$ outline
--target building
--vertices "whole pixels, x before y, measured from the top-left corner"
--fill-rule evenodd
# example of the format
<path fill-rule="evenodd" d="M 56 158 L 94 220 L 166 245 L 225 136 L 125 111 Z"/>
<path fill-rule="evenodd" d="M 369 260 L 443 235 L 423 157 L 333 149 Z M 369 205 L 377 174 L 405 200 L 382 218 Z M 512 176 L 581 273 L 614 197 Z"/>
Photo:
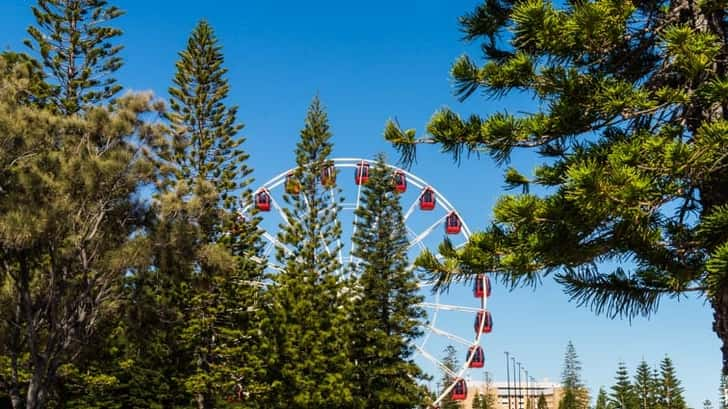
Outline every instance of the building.
<path fill-rule="evenodd" d="M 467 400 L 463 402 L 462 408 L 471 408 L 473 400 L 479 394 L 495 396 L 497 404 L 496 409 L 535 409 L 540 395 L 544 395 L 548 409 L 557 409 L 562 395 L 562 389 L 560 384 L 551 382 L 547 380 L 537 382 L 533 382 L 517 384 L 504 382 L 488 382 L 471 380 L 468 383 L 468 395 Z"/>

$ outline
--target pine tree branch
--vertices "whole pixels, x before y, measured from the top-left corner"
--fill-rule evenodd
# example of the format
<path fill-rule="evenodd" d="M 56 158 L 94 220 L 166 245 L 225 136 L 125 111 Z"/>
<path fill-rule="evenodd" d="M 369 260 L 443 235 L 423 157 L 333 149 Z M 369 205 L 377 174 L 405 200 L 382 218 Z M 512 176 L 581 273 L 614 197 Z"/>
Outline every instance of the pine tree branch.
<path fill-rule="evenodd" d="M 556 281 L 565 287 L 565 292 L 570 296 L 570 300 L 576 302 L 580 306 L 586 306 L 597 314 L 604 314 L 611 318 L 621 317 L 631 319 L 638 316 L 644 316 L 648 317 L 657 311 L 661 296 L 677 294 L 674 290 L 655 282 L 649 283 L 637 274 L 628 275 L 620 268 L 609 274 L 599 273 L 597 266 L 583 266 L 576 268 L 567 268 L 565 272 L 556 275 Z M 694 291 L 699 291 L 695 287 Z"/>

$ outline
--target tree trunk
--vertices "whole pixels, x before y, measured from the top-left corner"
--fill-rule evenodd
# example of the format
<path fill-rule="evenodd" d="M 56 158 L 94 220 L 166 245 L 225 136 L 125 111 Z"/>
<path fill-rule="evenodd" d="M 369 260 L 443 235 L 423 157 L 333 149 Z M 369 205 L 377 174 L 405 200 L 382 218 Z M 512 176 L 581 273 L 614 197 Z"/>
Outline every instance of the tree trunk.
<path fill-rule="evenodd" d="M 23 408 L 22 401 L 19 391 L 14 385 L 10 390 L 10 398 L 12 406 L 13 409 L 21 409 Z"/>
<path fill-rule="evenodd" d="M 52 379 L 44 375 L 44 370 L 47 365 L 39 365 L 34 368 L 34 373 L 29 383 L 27 392 L 25 409 L 43 409 L 45 406 L 45 397 L 48 395 L 47 390 L 51 387 Z"/>
<path fill-rule="evenodd" d="M 722 342 L 721 349 L 722 355 L 721 386 L 722 390 L 721 391 L 724 401 L 728 401 L 728 317 L 728 287 L 718 294 L 712 302 L 714 313 L 713 329 L 716 333 Z"/>
<path fill-rule="evenodd" d="M 14 314 L 13 321 L 10 326 L 11 336 L 10 335 L 11 344 L 10 348 L 11 364 L 11 380 L 9 390 L 9 394 L 12 406 L 15 409 L 21 409 L 23 406 L 23 402 L 20 393 L 19 364 L 19 352 L 21 348 L 19 346 L 21 342 L 20 338 L 21 334 L 18 328 L 21 321 L 21 311 L 20 302 L 17 302 Z"/>
<path fill-rule="evenodd" d="M 38 398 L 39 394 L 40 384 L 35 375 L 31 380 L 28 387 L 26 402 L 26 409 L 40 409 L 40 403 Z"/>
<path fill-rule="evenodd" d="M 21 409 L 23 406 L 23 402 L 20 393 L 19 381 L 18 372 L 18 357 L 15 351 L 11 352 L 12 372 L 12 377 L 10 386 L 9 390 L 9 394 L 11 401 L 13 409 Z"/>

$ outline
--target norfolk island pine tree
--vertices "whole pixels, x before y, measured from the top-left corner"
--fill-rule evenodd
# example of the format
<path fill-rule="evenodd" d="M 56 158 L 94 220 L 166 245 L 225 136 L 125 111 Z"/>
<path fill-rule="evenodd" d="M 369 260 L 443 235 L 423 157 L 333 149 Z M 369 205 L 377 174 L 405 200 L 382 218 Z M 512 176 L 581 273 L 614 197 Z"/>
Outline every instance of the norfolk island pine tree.
<path fill-rule="evenodd" d="M 328 118 L 317 96 L 309 107 L 300 139 L 295 149 L 297 169 L 293 174 L 301 188 L 299 194 L 286 194 L 284 198 L 290 205 L 284 209 L 288 222 L 282 225 L 277 239 L 286 247 L 277 246 L 276 257 L 282 268 L 271 276 L 272 283 L 264 296 L 263 306 L 266 315 L 260 326 L 267 339 L 263 348 L 267 371 L 266 382 L 272 388 L 263 401 L 264 408 L 347 408 L 353 405 L 351 378 L 353 367 L 350 354 L 351 321 L 350 316 L 350 283 L 343 281 L 338 255 L 341 229 L 337 216 L 340 204 L 331 202 L 329 189 L 337 189 L 333 179 L 326 179 L 328 187 L 322 184 L 322 172 L 334 167 L 329 158 L 332 147 Z"/>
<path fill-rule="evenodd" d="M 178 250 L 172 274 L 182 274 L 168 283 L 172 302 L 180 309 L 178 333 L 181 354 L 190 358 L 191 365 L 186 373 L 176 374 L 200 409 L 222 406 L 225 398 L 244 392 L 249 395 L 257 391 L 260 362 L 254 354 L 256 335 L 255 303 L 258 298 L 259 288 L 248 283 L 261 280 L 264 265 L 256 258 L 260 252 L 260 235 L 255 218 L 241 219 L 238 213 L 239 205 L 250 201 L 251 170 L 246 163 L 249 156 L 242 147 L 245 138 L 240 135 L 243 125 L 237 122 L 237 107 L 225 105 L 229 90 L 222 50 L 211 26 L 204 20 L 198 23 L 189 37 L 186 48 L 180 52 L 170 93 L 170 109 L 167 115 L 171 130 L 171 140 L 160 153 L 163 173 L 157 199 L 162 225 L 158 231 L 165 231 L 170 245 L 183 244 Z"/>
<path fill-rule="evenodd" d="M 355 363 L 354 372 L 355 397 L 359 408 L 411 408 L 424 400 L 424 391 L 416 382 L 424 375 L 412 359 L 413 351 L 410 341 L 422 334 L 419 322 L 425 313 L 417 304 L 423 300 L 418 294 L 417 280 L 407 260 L 408 241 L 398 194 L 394 188 L 393 172 L 385 163 L 383 155 L 379 155 L 370 170 L 368 181 L 361 188 L 361 204 L 355 212 L 357 217 L 356 230 L 352 237 L 356 262 L 354 268 L 358 278 L 355 285 L 356 291 L 352 314 L 354 325 L 352 336 L 352 359 Z"/>

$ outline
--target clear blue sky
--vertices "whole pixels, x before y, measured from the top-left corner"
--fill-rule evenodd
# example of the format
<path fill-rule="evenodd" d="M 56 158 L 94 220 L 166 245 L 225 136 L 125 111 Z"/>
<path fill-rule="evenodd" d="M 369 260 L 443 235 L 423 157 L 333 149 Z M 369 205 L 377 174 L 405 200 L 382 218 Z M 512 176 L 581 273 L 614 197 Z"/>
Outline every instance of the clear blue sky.
<path fill-rule="evenodd" d="M 231 101 L 240 106 L 239 117 L 246 125 L 243 132 L 257 180 L 261 183 L 292 164 L 292 151 L 309 101 L 318 92 L 328 109 L 334 134 L 335 155 L 370 157 L 383 150 L 393 159 L 397 156 L 381 136 L 385 119 L 396 116 L 404 126 L 421 129 L 435 109 L 447 104 L 463 114 L 492 112 L 496 110 L 533 111 L 533 102 L 520 94 L 496 101 L 486 101 L 476 96 L 463 105 L 452 96 L 447 70 L 455 57 L 475 47 L 461 43 L 456 19 L 478 3 L 472 0 L 399 2 L 285 1 L 267 2 L 163 0 L 120 0 L 115 2 L 128 13 L 117 22 L 125 33 L 123 40 L 125 65 L 117 77 L 130 90 L 152 90 L 163 98 L 171 79 L 178 50 L 184 47 L 188 33 L 201 17 L 212 23 L 223 45 L 232 88 Z M 666 354 L 672 357 L 685 388 L 689 405 L 699 409 L 706 398 L 716 402 L 720 367 L 719 341 L 711 329 L 711 310 L 701 299 L 664 300 L 656 317 L 629 322 L 598 317 L 585 309 L 577 309 L 549 278 L 541 288 L 509 292 L 496 285 L 490 304 L 495 320 L 494 332 L 485 339 L 488 368 L 498 380 L 505 379 L 504 350 L 513 353 L 537 379 L 559 379 L 566 342 L 572 340 L 582 361 L 584 378 L 594 394 L 600 385 L 611 385 L 618 360 L 624 360 L 632 370 L 642 358 L 654 366 Z M 473 159 L 457 167 L 433 148 L 420 149 L 419 162 L 411 171 L 432 183 L 454 204 L 475 231 L 486 226 L 496 197 L 502 193 L 502 169 L 496 168 L 489 158 Z M 22 50 L 26 26 L 31 22 L 30 1 L 6 0 L 0 1 L 0 48 Z M 536 166 L 536 157 L 518 151 L 512 164 L 527 174 Z"/>

